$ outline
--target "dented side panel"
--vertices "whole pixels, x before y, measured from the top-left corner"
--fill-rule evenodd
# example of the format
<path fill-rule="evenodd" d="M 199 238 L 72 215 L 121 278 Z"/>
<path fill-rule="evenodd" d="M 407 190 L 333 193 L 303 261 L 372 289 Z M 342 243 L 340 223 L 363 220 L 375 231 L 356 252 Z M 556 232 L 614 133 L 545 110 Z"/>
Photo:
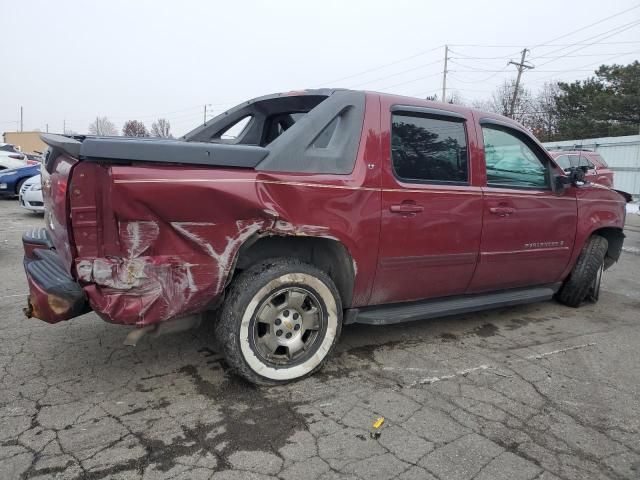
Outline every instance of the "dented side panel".
<path fill-rule="evenodd" d="M 155 165 L 113 165 L 83 162 L 76 166 L 71 184 L 70 204 L 75 247 L 74 274 L 85 290 L 93 309 L 107 321 L 141 326 L 204 310 L 219 300 L 232 272 L 239 249 L 249 239 L 256 236 L 311 236 L 331 239 L 342 243 L 352 256 L 355 276 L 352 306 L 364 305 L 368 301 L 375 271 L 380 221 L 380 164 L 368 168 L 364 159 L 378 159 L 380 144 L 379 101 L 377 96 L 368 96 L 364 127 L 355 170 L 351 175 L 270 173 L 251 170 Z"/>

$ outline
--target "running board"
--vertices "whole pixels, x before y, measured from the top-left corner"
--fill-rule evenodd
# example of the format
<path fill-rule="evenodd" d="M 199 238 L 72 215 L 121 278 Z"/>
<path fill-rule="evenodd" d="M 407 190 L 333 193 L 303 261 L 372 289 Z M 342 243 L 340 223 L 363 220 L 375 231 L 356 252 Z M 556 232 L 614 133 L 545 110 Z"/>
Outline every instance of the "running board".
<path fill-rule="evenodd" d="M 400 303 L 352 309 L 347 310 L 344 319 L 345 324 L 357 323 L 375 325 L 384 325 L 468 313 L 483 310 L 543 301 L 551 299 L 560 286 L 560 284 L 522 289 L 516 289 L 484 294 L 459 296 L 415 302 Z"/>

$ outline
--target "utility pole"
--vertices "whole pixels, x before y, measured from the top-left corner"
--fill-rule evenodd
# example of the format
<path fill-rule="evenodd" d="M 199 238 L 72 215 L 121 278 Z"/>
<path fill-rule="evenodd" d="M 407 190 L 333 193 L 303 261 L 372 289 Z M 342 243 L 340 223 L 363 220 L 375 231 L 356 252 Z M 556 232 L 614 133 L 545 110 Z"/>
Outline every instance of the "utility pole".
<path fill-rule="evenodd" d="M 520 82 L 522 73 L 526 69 L 532 69 L 535 67 L 530 64 L 525 62 L 526 55 L 529 50 L 525 48 L 521 52 L 522 54 L 520 64 L 513 61 L 509 61 L 507 65 L 512 64 L 516 66 L 518 72 L 512 97 L 510 105 L 509 113 L 509 117 L 513 118 L 518 92 Z"/>
<path fill-rule="evenodd" d="M 66 119 L 63 119 L 63 135 L 66 134 Z"/>
<path fill-rule="evenodd" d="M 20 110 L 20 132 L 23 132 L 23 108 L 21 105 Z"/>
<path fill-rule="evenodd" d="M 448 69 L 447 71 L 448 63 L 448 51 L 449 53 L 448 45 L 445 45 L 445 49 L 444 66 L 443 75 L 442 96 L 441 101 L 446 103 L 446 84 Z"/>
<path fill-rule="evenodd" d="M 49 132 L 48 122 L 46 125 L 46 133 L 50 133 Z"/>
<path fill-rule="evenodd" d="M 207 118 L 207 106 L 205 103 L 204 108 L 204 115 L 203 124 L 206 124 Z"/>

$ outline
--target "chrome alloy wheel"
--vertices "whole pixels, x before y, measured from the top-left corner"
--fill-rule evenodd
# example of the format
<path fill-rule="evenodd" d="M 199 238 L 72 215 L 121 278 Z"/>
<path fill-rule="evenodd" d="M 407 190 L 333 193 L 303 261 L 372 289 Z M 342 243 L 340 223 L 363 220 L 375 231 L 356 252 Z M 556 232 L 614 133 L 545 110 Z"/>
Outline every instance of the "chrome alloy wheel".
<path fill-rule="evenodd" d="M 249 340 L 252 349 L 265 363 L 277 366 L 291 366 L 305 361 L 316 351 L 324 336 L 323 330 L 326 330 L 325 312 L 323 304 L 312 290 L 302 286 L 291 286 L 279 290 L 271 294 L 258 308 L 254 319 L 252 333 Z"/>

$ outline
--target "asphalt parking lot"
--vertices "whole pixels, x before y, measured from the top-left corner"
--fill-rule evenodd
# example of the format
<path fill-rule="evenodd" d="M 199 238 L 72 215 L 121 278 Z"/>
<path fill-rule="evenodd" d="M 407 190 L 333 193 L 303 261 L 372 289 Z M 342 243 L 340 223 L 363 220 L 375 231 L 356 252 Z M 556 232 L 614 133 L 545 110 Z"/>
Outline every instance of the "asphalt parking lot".
<path fill-rule="evenodd" d="M 600 303 L 572 309 L 550 302 L 391 327 L 352 326 L 345 328 L 336 355 L 319 374 L 298 383 L 276 388 L 256 388 L 232 376 L 214 349 L 210 325 L 186 333 L 143 340 L 136 348 L 121 344 L 128 329 L 104 323 L 93 314 L 55 325 L 23 318 L 26 284 L 22 270 L 21 233 L 43 223 L 42 217 L 21 210 L 13 199 L 0 201 L 0 478 L 129 479 L 272 479 L 541 479 L 640 478 L 640 216 L 630 215 L 622 260 L 605 274 Z M 386 418 L 377 438 L 370 436 L 372 423 L 379 417 Z"/>

